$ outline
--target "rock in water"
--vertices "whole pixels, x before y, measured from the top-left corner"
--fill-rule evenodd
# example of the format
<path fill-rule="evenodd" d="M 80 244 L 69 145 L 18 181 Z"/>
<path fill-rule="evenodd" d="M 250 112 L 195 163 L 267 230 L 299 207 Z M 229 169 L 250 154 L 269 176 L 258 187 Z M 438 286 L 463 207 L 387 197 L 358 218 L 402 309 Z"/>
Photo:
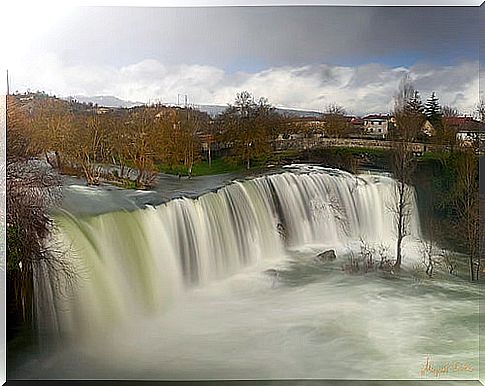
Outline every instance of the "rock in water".
<path fill-rule="evenodd" d="M 278 223 L 277 228 L 278 233 L 284 240 L 286 237 L 286 231 L 284 225 L 282 223 Z"/>
<path fill-rule="evenodd" d="M 332 261 L 336 259 L 336 255 L 334 250 L 328 250 L 318 254 L 315 259 L 320 262 L 323 262 Z"/>
<path fill-rule="evenodd" d="M 279 276 L 279 272 L 277 270 L 273 269 L 269 269 L 264 271 L 267 275 L 275 277 L 278 277 Z"/>

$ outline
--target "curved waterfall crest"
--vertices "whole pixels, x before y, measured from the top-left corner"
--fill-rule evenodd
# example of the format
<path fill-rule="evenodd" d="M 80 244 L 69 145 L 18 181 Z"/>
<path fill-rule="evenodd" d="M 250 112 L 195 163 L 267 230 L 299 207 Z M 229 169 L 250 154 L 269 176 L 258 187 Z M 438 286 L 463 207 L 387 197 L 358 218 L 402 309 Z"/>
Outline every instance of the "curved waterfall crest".
<path fill-rule="evenodd" d="M 228 276 L 264 259 L 283 259 L 289 250 L 307 246 L 337 248 L 361 237 L 372 242 L 390 243 L 393 239 L 393 217 L 389 211 L 394 195 L 395 182 L 391 177 L 380 175 L 354 175 L 336 170 L 311 168 L 297 171 L 293 170 L 233 183 L 195 199 L 179 198 L 158 206 L 127 212 L 120 211 L 78 218 L 61 214 L 56 219 L 58 232 L 55 236 L 62 243 L 73 247 L 74 260 L 80 270 L 87 273 L 85 281 L 67 298 L 57 298 L 52 292 L 47 271 L 39 270 L 37 283 L 38 289 L 37 309 L 42 329 L 54 329 L 70 337 L 92 330 L 102 331 L 102 326 L 110 326 L 112 322 L 159 312 L 188 287 Z M 419 222 L 415 202 L 410 226 L 412 235 L 419 236 Z"/>

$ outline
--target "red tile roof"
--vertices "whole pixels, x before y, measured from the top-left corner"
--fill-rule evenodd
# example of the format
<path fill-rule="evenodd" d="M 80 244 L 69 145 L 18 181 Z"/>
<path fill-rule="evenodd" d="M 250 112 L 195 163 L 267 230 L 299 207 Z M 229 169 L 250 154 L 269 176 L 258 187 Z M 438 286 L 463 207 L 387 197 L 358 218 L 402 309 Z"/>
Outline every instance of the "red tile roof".
<path fill-rule="evenodd" d="M 365 116 L 361 119 L 371 120 L 372 119 L 389 119 L 389 115 L 385 114 L 370 114 Z"/>

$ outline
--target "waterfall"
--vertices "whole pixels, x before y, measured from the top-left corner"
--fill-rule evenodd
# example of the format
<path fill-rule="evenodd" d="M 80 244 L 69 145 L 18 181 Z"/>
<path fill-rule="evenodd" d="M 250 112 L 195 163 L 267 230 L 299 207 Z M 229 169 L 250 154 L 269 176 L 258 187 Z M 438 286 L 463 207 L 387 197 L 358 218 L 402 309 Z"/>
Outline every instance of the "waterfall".
<path fill-rule="evenodd" d="M 176 199 L 162 205 L 133 211 L 120 211 L 91 216 L 58 215 L 55 220 L 57 227 L 56 239 L 68 252 L 79 278 L 77 286 L 68 294 L 58 295 L 52 282 L 59 279 L 50 277 L 47 269 L 37 272 L 37 310 L 41 329 L 53 329 L 63 337 L 83 337 L 88 335 L 106 333 L 112 326 L 158 314 L 188 288 L 224 278 L 264 259 L 282 259 L 290 250 L 310 246 L 323 248 L 343 246 L 361 237 L 369 241 L 390 243 L 393 239 L 393 217 L 389 210 L 394 198 L 395 181 L 390 177 L 374 175 L 352 175 L 341 170 L 288 171 L 233 183 L 214 192 L 205 194 L 195 199 L 184 198 Z M 419 219 L 415 214 L 410 220 L 411 235 L 419 236 Z M 413 213 L 417 214 L 416 205 L 413 201 Z"/>

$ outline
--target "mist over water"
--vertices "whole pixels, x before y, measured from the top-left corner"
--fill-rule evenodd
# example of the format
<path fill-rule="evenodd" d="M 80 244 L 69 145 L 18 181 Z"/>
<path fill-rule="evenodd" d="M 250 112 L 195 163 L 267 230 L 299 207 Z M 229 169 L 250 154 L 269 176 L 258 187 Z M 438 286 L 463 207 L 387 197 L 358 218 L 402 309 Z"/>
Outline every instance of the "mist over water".
<path fill-rule="evenodd" d="M 419 371 L 429 355 L 437 366 L 452 361 L 469 362 L 474 371 L 446 374 L 444 378 L 476 378 L 478 373 L 478 290 L 460 279 L 418 281 L 407 275 L 395 280 L 378 274 L 348 275 L 341 270 L 350 252 L 358 250 L 360 238 L 370 243 L 387 245 L 391 255 L 394 247 L 393 216 L 389 209 L 393 200 L 395 183 L 390 177 L 379 175 L 353 175 L 336 170 L 295 166 L 284 172 L 236 182 L 196 198 L 179 198 L 161 205 L 130 211 L 117 211 L 96 215 L 58 215 L 56 239 L 70 250 L 71 257 L 80 276 L 79 285 L 70 293 L 59 295 L 48 270 L 39 270 L 37 308 L 40 333 L 48 342 L 60 344 L 41 358 L 30 359 L 15 371 L 20 376 L 64 378 L 200 379 L 295 378 L 420 378 Z M 413 202 L 409 236 L 405 238 L 404 265 L 409 268 L 420 261 L 418 246 L 421 235 L 417 205 Z M 323 263 L 315 261 L 316 254 L 329 249 L 336 250 L 337 260 Z"/>

